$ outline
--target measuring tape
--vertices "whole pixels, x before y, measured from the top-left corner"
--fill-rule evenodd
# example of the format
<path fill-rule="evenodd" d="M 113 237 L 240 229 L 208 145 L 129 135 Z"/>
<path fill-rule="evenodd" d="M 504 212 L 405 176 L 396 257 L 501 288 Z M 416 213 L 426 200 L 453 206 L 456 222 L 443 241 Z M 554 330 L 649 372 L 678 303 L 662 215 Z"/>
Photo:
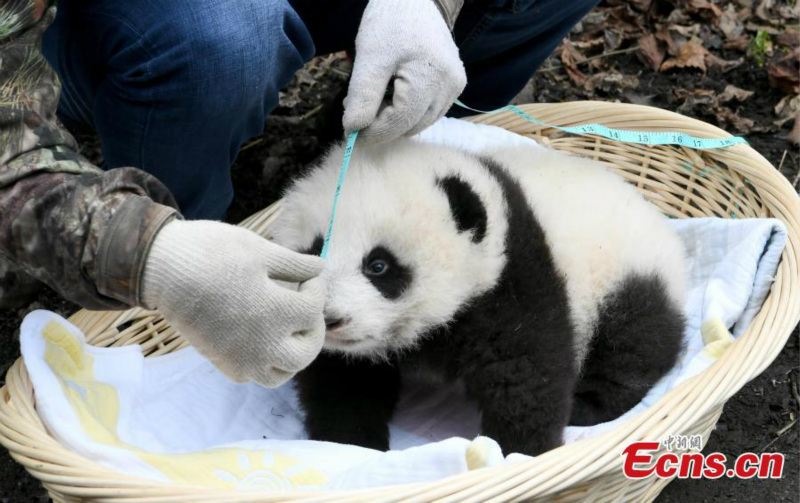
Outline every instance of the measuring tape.
<path fill-rule="evenodd" d="M 669 132 L 635 131 L 615 129 L 599 124 L 591 124 L 563 127 L 548 124 L 531 116 L 515 105 L 510 105 L 491 111 L 483 111 L 472 108 L 456 99 L 455 104 L 465 109 L 484 114 L 494 114 L 509 110 L 534 124 L 563 131 L 568 133 L 582 135 L 596 135 L 621 142 L 651 145 L 680 145 L 690 148 L 699 150 L 719 148 L 723 148 L 742 143 L 747 144 L 745 138 L 733 136 L 726 138 L 699 138 L 680 132 Z"/>
<path fill-rule="evenodd" d="M 335 219 L 339 197 L 344 180 L 349 167 L 351 155 L 358 135 L 358 131 L 353 131 L 348 135 L 341 166 L 337 181 L 336 189 L 334 195 L 332 208 L 329 222 L 320 256 L 321 258 L 326 259 L 327 257 Z"/>
<path fill-rule="evenodd" d="M 601 124 L 591 124 L 565 127 L 551 125 L 531 116 L 515 105 L 510 105 L 491 111 L 483 111 L 469 107 L 457 99 L 456 105 L 468 110 L 484 114 L 494 114 L 506 111 L 510 111 L 534 124 L 543 126 L 578 135 L 595 135 L 622 142 L 629 143 L 652 145 L 680 145 L 690 148 L 699 150 L 729 147 L 736 144 L 748 144 L 744 138 L 735 136 L 724 138 L 700 138 L 679 132 L 630 131 L 610 128 Z M 350 162 L 351 155 L 359 132 L 355 131 L 348 135 L 334 196 L 330 219 L 320 256 L 324 259 L 327 258 L 340 193 Z"/>

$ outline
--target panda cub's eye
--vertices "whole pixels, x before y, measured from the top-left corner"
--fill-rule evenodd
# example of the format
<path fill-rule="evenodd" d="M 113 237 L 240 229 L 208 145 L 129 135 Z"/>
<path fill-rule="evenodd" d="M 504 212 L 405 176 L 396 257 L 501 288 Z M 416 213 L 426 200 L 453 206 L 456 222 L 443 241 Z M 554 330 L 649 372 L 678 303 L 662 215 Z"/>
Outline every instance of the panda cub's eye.
<path fill-rule="evenodd" d="M 361 268 L 363 276 L 379 291 L 384 298 L 392 300 L 397 299 L 410 287 L 413 277 L 411 269 L 400 261 L 390 250 L 383 246 L 375 246 L 362 259 Z"/>
<path fill-rule="evenodd" d="M 386 273 L 389 269 L 389 265 L 386 261 L 379 259 L 371 261 L 366 268 L 365 273 L 372 276 L 380 276 Z"/>

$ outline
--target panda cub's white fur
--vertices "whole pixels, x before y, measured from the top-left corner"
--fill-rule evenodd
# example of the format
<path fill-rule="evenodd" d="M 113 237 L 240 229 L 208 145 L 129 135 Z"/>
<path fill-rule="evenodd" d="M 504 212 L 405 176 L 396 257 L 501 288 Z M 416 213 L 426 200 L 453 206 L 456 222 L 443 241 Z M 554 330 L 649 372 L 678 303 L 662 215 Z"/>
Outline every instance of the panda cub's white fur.
<path fill-rule="evenodd" d="M 497 184 L 476 161 L 455 150 L 405 142 L 389 147 L 358 147 L 353 153 L 349 171 L 341 193 L 326 266 L 323 276 L 328 288 L 326 314 L 331 317 L 349 319 L 348 324 L 327 337 L 326 348 L 383 356 L 390 350 L 398 350 L 415 345 L 420 332 L 449 321 L 465 301 L 493 287 L 504 264 L 503 241 L 507 228 L 504 203 Z M 342 153 L 340 147 L 330 152 L 321 167 L 307 177 L 297 181 L 284 198 L 281 216 L 273 234 L 277 243 L 295 250 L 309 249 L 327 227 Z M 489 234 L 478 246 L 454 228 L 448 203 L 436 186 L 437 177 L 456 174 L 469 181 L 487 205 Z M 386 300 L 362 274 L 362 257 L 379 243 L 391 244 L 393 251 L 416 273 L 413 283 L 399 300 Z"/>
<path fill-rule="evenodd" d="M 515 147 L 473 155 L 454 148 L 404 140 L 384 145 L 355 147 L 341 194 L 323 279 L 327 285 L 325 350 L 296 380 L 311 439 L 352 443 L 380 449 L 388 448 L 388 422 L 397 400 L 403 371 L 429 368 L 449 379 L 461 379 L 482 410 L 482 433 L 496 439 L 505 450 L 536 455 L 561 443 L 561 433 L 567 424 L 589 425 L 615 418 L 633 406 L 673 366 L 682 348 L 685 271 L 683 247 L 665 218 L 630 185 L 597 162 L 549 150 Z M 287 190 L 273 235 L 277 243 L 300 252 L 319 253 L 327 227 L 343 150 L 339 145 L 315 168 Z"/>
<path fill-rule="evenodd" d="M 356 353 L 382 355 L 389 351 L 414 345 L 423 331 L 449 321 L 465 301 L 490 289 L 497 280 L 504 264 L 504 241 L 507 230 L 506 205 L 497 182 L 475 157 L 450 147 L 405 140 L 385 146 L 358 146 L 352 157 L 349 173 L 342 189 L 326 268 L 323 275 L 328 288 L 327 315 L 350 320 L 345 327 L 329 334 L 325 347 Z M 628 184 L 597 162 L 551 150 L 514 147 L 484 153 L 497 161 L 519 183 L 544 230 L 558 269 L 566 280 L 572 320 L 579 336 L 575 341 L 575 359 L 583 360 L 604 296 L 629 272 L 658 274 L 669 287 L 670 297 L 681 307 L 685 297 L 684 254 L 679 238 L 668 226 L 665 217 Z M 297 250 L 308 250 L 327 227 L 342 154 L 341 146 L 334 148 L 311 175 L 296 182 L 283 200 L 282 215 L 273 233 L 276 243 Z M 361 259 L 376 243 L 391 243 L 396 253 L 419 274 L 401 301 L 388 301 L 361 275 Z M 435 179 L 454 174 L 468 182 L 479 195 L 487 210 L 487 238 L 477 244 L 454 228 L 450 209 Z"/>

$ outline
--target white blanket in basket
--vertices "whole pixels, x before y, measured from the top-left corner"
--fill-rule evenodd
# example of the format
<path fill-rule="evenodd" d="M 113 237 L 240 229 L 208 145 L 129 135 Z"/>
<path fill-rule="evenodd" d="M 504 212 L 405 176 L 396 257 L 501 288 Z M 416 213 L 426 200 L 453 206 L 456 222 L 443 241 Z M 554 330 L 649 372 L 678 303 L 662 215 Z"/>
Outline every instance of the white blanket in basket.
<path fill-rule="evenodd" d="M 384 453 L 359 447 L 305 440 L 297 398 L 290 384 L 274 390 L 228 381 L 190 347 L 169 355 L 145 359 L 137 346 L 101 349 L 85 345 L 83 333 L 56 314 L 38 310 L 25 318 L 21 328 L 22 352 L 36 392 L 38 413 L 52 434 L 68 448 L 114 470 L 163 481 L 186 482 L 226 488 L 245 488 L 275 491 L 360 488 L 431 480 L 522 458 L 513 454 L 504 457 L 495 441 L 479 436 L 479 413 L 457 387 L 435 389 L 407 381 L 391 430 L 391 452 Z M 678 382 L 699 373 L 724 352 L 735 336 L 741 334 L 755 315 L 769 290 L 786 237 L 785 228 L 776 220 L 693 219 L 672 221 L 686 243 L 690 268 L 690 290 L 686 311 L 689 321 L 686 336 L 688 350 L 682 361 L 638 406 L 617 421 L 588 428 L 569 427 L 564 433 L 567 443 L 600 434 L 652 404 Z M 423 134 L 423 140 L 445 142 L 469 148 L 528 140 L 503 130 L 444 119 Z"/>

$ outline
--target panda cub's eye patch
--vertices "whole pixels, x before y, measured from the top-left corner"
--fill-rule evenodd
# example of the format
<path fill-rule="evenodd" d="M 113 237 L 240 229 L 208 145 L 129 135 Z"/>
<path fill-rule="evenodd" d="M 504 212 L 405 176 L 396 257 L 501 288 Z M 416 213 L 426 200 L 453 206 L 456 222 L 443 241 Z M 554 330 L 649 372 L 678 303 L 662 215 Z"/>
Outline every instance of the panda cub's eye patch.
<path fill-rule="evenodd" d="M 409 268 L 401 264 L 395 255 L 386 248 L 382 246 L 374 247 L 363 259 L 362 264 L 362 273 L 385 298 L 392 299 L 396 299 L 410 286 L 412 278 L 412 272 Z"/>

